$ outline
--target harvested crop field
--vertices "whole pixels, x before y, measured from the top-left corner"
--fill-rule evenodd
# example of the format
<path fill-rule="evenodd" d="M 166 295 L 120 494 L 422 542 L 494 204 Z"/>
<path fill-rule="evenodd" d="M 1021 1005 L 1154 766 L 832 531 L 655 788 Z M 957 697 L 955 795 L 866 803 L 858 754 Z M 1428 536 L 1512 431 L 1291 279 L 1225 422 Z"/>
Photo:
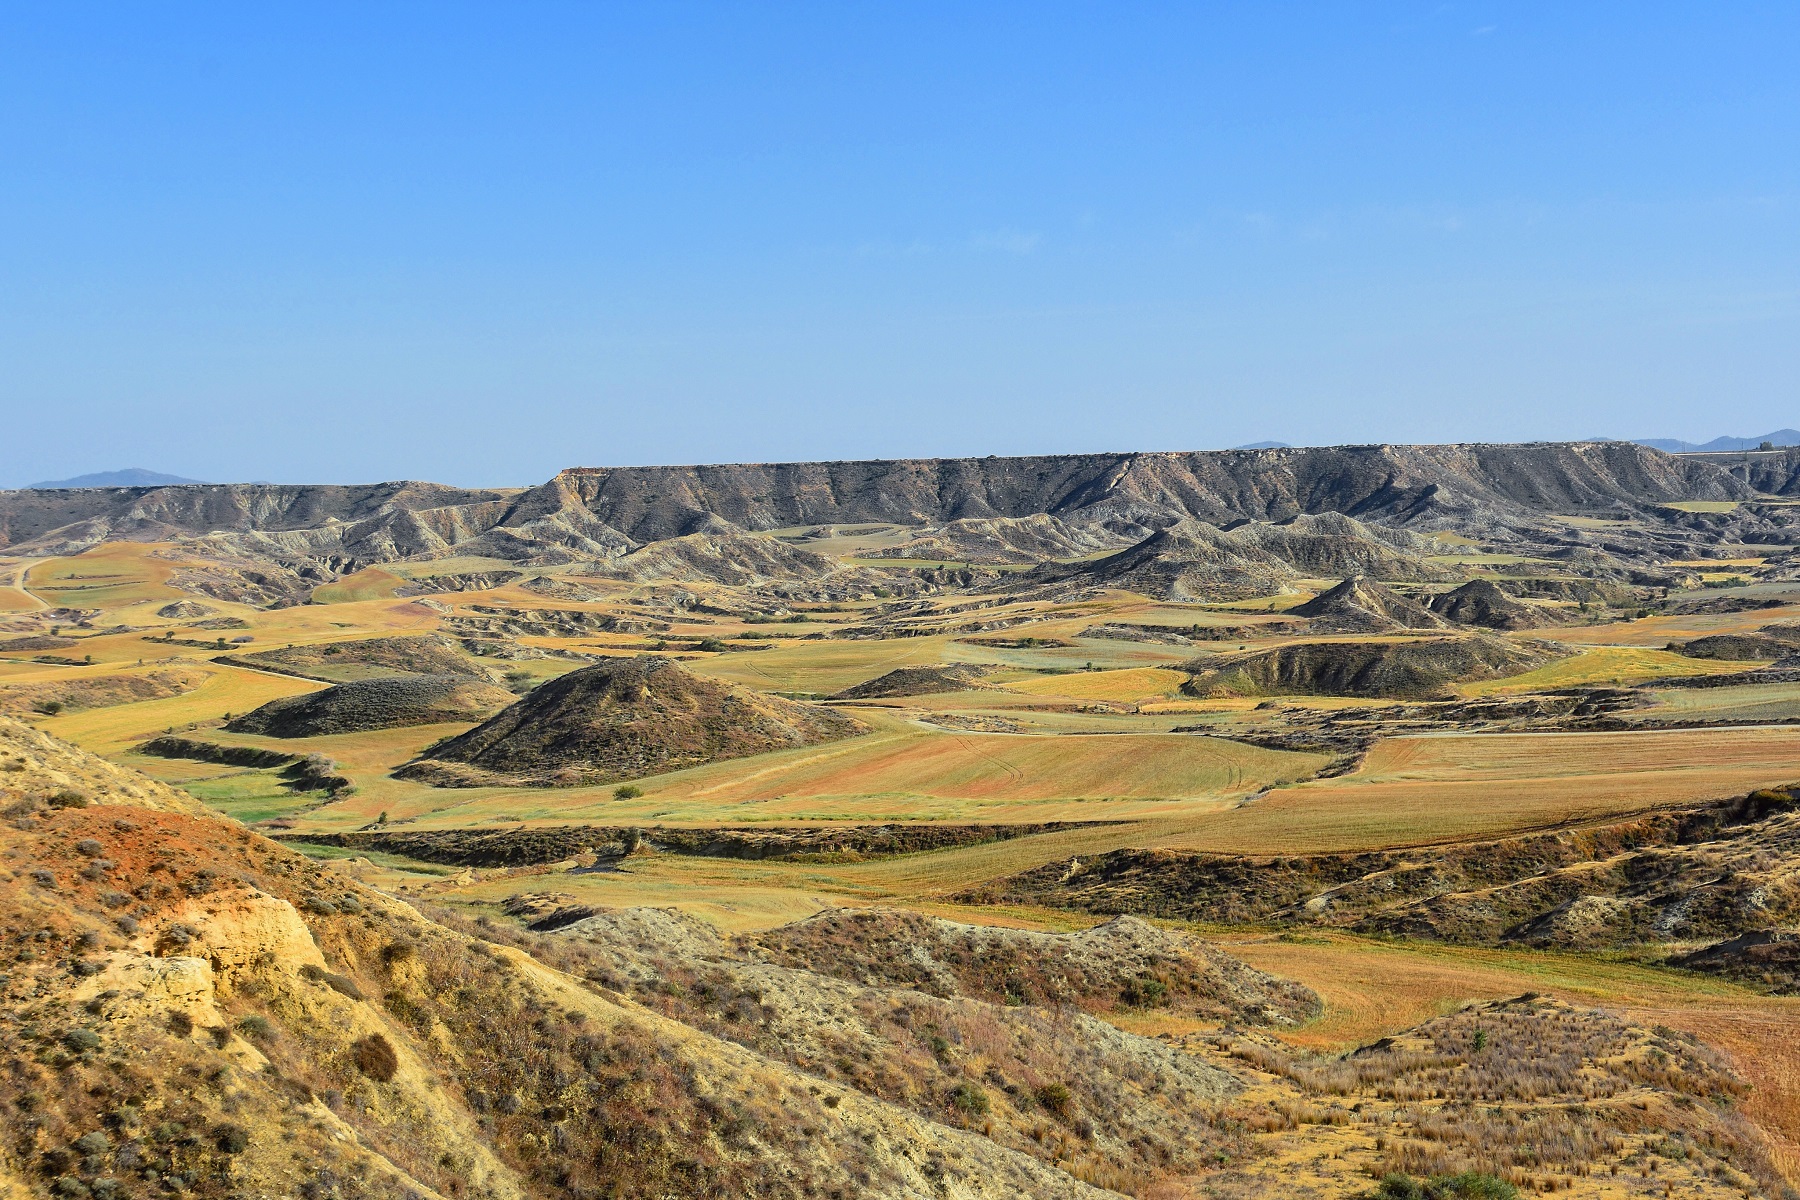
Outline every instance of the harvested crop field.
<path fill-rule="evenodd" d="M 1074 699 L 1129 703 L 1162 698 L 1174 694 L 1187 677 L 1184 673 L 1166 668 L 1142 667 L 1048 676 L 1006 684 L 1009 690 L 1035 696 L 1059 696 Z"/>
<path fill-rule="evenodd" d="M 1275 792 L 1243 807 L 1205 819 L 1167 843 L 1168 847 L 1252 854 L 1364 849 L 1448 841 L 1593 819 L 1732 794 L 1800 778 L 1800 727 L 1745 728 L 1602 733 L 1444 735 L 1390 738 L 1377 744 L 1356 772 Z"/>

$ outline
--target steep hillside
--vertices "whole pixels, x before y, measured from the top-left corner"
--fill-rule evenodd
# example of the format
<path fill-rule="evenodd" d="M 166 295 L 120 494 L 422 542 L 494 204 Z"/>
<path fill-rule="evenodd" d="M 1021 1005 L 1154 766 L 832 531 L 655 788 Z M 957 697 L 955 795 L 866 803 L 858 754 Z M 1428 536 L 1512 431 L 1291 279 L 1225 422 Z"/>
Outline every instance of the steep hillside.
<path fill-rule="evenodd" d="M 1114 555 L 1071 566 L 1047 565 L 1017 576 L 1012 586 L 1021 588 L 1050 584 L 1066 587 L 1109 587 L 1132 591 L 1152 598 L 1177 601 L 1226 601 L 1289 591 L 1288 583 L 1299 575 L 1291 566 L 1271 552 L 1200 521 L 1183 520 L 1158 531 L 1141 542 Z"/>
<path fill-rule="evenodd" d="M 221 485 L 0 492 L 0 547 L 67 552 L 109 539 L 172 540 L 218 534 L 218 553 L 345 564 L 454 552 L 538 563 L 610 559 L 650 542 L 690 535 L 708 515 L 753 532 L 807 524 L 881 522 L 925 526 L 965 520 L 1020 519 L 1042 514 L 1126 540 L 1181 519 L 1281 521 L 1303 514 L 1343 513 L 1367 522 L 1431 526 L 1463 520 L 1518 520 L 1549 513 L 1634 511 L 1675 500 L 1752 500 L 1752 485 L 1726 465 L 1611 442 L 1519 445 L 1379 446 L 1004 458 L 573 469 L 522 493 L 458 489 L 414 482 L 358 486 Z M 1768 468 L 1755 485 L 1776 492 L 1790 487 L 1792 472 Z"/>
<path fill-rule="evenodd" d="M 1490 580 L 1476 579 L 1432 598 L 1429 605 L 1431 611 L 1449 622 L 1498 630 L 1518 630 L 1540 628 L 1561 623 L 1565 620 L 1556 610 L 1523 603 L 1508 595 Z"/>
<path fill-rule="evenodd" d="M 816 579 L 837 569 L 835 561 L 766 536 L 749 533 L 712 520 L 705 530 L 658 541 L 594 568 L 594 574 L 638 582 L 714 583 L 735 586 L 749 586 L 773 580 Z"/>
<path fill-rule="evenodd" d="M 834 711 L 740 689 L 692 674 L 667 658 L 614 659 L 552 679 L 478 727 L 433 748 L 398 774 L 442 786 L 483 786 L 504 781 L 510 785 L 559 786 L 602 783 L 841 738 L 862 731 L 862 725 Z"/>
<path fill-rule="evenodd" d="M 1545 665 L 1565 653 L 1545 644 L 1508 641 L 1485 635 L 1398 642 L 1305 642 L 1241 654 L 1195 660 L 1185 668 L 1192 674 L 1181 690 L 1194 696 L 1308 694 L 1420 698 L 1441 695 L 1451 683 L 1515 675 Z"/>
<path fill-rule="evenodd" d="M 230 731 L 284 738 L 301 738 L 450 722 L 483 720 L 514 701 L 514 695 L 503 688 L 465 676 L 419 675 L 354 681 L 299 696 L 279 698 L 233 720 L 225 726 Z"/>
<path fill-rule="evenodd" d="M 899 668 L 836 693 L 830 698 L 840 700 L 910 696 L 981 688 L 981 679 L 993 669 L 974 664 L 951 664 Z"/>
<path fill-rule="evenodd" d="M 17 1196 L 223 1196 L 542 1198 L 861 1195 L 1100 1196 L 1067 1172 L 966 1129 L 948 1099 L 928 1116 L 811 1075 L 643 1008 L 519 951 L 452 930 L 219 818 L 153 808 L 158 791 L 72 749 L 16 738 L 27 765 L 3 778 L 9 813 L 0 844 L 20 882 L 0 892 L 0 980 L 9 1020 L 0 1025 L 0 1184 Z M 72 766 L 105 806 L 60 807 L 35 799 Z"/>
<path fill-rule="evenodd" d="M 1302 514 L 1280 522 L 1247 521 L 1226 526 L 1224 530 L 1240 540 L 1256 544 L 1294 567 L 1302 574 L 1318 577 L 1366 576 L 1378 580 L 1423 582 L 1456 579 L 1455 571 L 1427 561 L 1424 556 L 1442 551 L 1431 539 L 1402 530 L 1370 525 L 1332 511 L 1316 515 Z"/>
<path fill-rule="evenodd" d="M 1072 525 L 1046 514 L 1038 513 L 1023 517 L 973 518 L 928 525 L 901 545 L 871 552 L 871 556 L 987 564 L 1017 564 L 1077 558 L 1102 550 L 1116 549 L 1136 539 L 1120 536 L 1097 524 Z"/>
<path fill-rule="evenodd" d="M 1421 605 L 1380 584 L 1357 577 L 1352 577 L 1305 603 L 1289 610 L 1289 615 L 1308 618 L 1311 632 L 1376 633 L 1404 629 L 1439 629 L 1445 627 L 1445 622 Z"/>

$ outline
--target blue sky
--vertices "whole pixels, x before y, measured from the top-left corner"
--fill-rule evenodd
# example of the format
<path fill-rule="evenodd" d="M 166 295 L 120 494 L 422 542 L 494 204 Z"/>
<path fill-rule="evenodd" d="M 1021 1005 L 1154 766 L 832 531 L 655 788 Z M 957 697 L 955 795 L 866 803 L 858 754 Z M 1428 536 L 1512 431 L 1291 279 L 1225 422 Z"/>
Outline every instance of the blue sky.
<path fill-rule="evenodd" d="M 1302 443 L 1751 434 L 1800 421 L 1800 6 L 1781 4 L 855 4 L 6 4 L 0 26 L 0 485 L 132 465 L 209 479 L 532 483 L 567 465 L 1219 447 L 1266 438 Z"/>

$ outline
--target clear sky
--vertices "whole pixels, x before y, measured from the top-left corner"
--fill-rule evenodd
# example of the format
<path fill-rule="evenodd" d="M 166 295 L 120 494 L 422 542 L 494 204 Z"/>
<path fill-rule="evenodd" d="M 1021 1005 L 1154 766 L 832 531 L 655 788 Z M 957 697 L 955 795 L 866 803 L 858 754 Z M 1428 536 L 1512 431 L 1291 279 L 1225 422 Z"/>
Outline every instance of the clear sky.
<path fill-rule="evenodd" d="M 0 5 L 0 485 L 133 465 L 212 480 L 535 482 L 566 465 L 1223 447 L 1266 438 L 1301 443 L 1753 434 L 1800 422 L 1800 11 L 1795 3 L 852 3 L 66 3 Z"/>

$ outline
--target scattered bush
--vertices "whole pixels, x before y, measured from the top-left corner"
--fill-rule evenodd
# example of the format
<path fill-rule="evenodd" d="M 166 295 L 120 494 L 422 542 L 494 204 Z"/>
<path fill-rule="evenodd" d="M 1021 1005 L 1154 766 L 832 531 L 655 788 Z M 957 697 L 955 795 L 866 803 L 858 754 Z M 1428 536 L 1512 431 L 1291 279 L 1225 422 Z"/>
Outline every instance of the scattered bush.
<path fill-rule="evenodd" d="M 39 700 L 33 706 L 34 711 L 47 716 L 56 716 L 62 711 L 64 706 L 60 701 L 52 700 Z"/>
<path fill-rule="evenodd" d="M 247 1130 L 238 1125 L 226 1123 L 218 1126 L 213 1130 L 213 1141 L 220 1151 L 234 1155 L 243 1152 L 249 1146 L 249 1135 Z"/>
<path fill-rule="evenodd" d="M 78 1028 L 67 1031 L 63 1036 L 62 1041 L 65 1047 L 72 1051 L 80 1053 L 97 1049 L 101 1043 L 99 1036 L 90 1030 Z"/>
<path fill-rule="evenodd" d="M 1059 1082 L 1043 1085 L 1036 1090 L 1036 1097 L 1040 1105 L 1059 1118 L 1067 1118 L 1072 1107 L 1073 1097 L 1071 1091 L 1065 1084 Z"/>
<path fill-rule="evenodd" d="M 1144 976 L 1127 982 L 1122 990 L 1121 998 L 1127 1006 L 1142 1008 L 1158 1007 L 1168 1003 L 1168 985 L 1161 980 L 1148 976 Z"/>
<path fill-rule="evenodd" d="M 249 1015 L 240 1020 L 237 1027 L 240 1034 L 250 1041 L 266 1043 L 274 1040 L 276 1033 L 273 1025 L 265 1017 L 258 1015 Z"/>
<path fill-rule="evenodd" d="M 380 951 L 380 957 L 383 964 L 391 968 L 396 965 L 414 958 L 416 954 L 416 948 L 410 941 L 396 940 L 386 944 Z"/>
<path fill-rule="evenodd" d="M 613 794 L 615 800 L 625 801 L 638 798 L 644 795 L 643 789 L 633 784 L 622 784 L 614 789 Z"/>
<path fill-rule="evenodd" d="M 958 1084 L 950 1094 L 950 1103 L 954 1109 L 965 1115 L 976 1116 L 987 1113 L 990 1108 L 990 1101 L 985 1090 L 974 1084 L 964 1082 Z"/>
<path fill-rule="evenodd" d="M 352 1047 L 353 1060 L 359 1071 L 370 1078 L 382 1082 L 392 1081 L 399 1066 L 396 1051 L 383 1035 L 376 1033 L 355 1042 Z"/>
<path fill-rule="evenodd" d="M 1490 1174 L 1471 1171 L 1455 1175 L 1438 1175 L 1420 1181 L 1404 1173 L 1397 1172 L 1386 1174 L 1374 1195 L 1379 1200 L 1516 1200 L 1519 1194 L 1515 1186 Z"/>
<path fill-rule="evenodd" d="M 85 808 L 90 804 L 86 795 L 79 791 L 67 789 L 55 793 L 48 797 L 48 802 L 51 806 L 59 808 Z"/>

